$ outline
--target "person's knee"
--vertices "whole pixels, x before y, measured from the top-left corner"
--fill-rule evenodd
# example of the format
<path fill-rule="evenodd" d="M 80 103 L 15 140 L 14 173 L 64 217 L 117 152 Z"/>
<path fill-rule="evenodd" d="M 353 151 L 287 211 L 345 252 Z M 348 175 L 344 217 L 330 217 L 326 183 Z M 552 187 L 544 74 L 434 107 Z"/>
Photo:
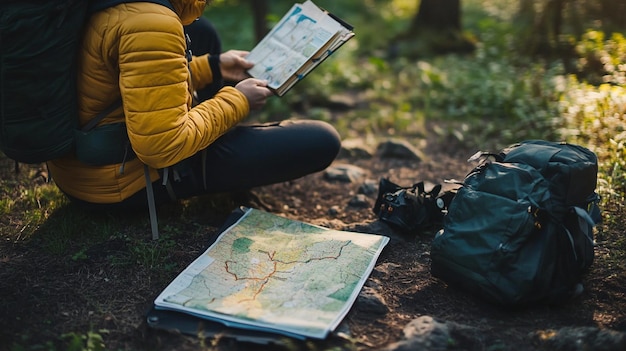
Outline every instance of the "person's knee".
<path fill-rule="evenodd" d="M 311 137 L 317 147 L 315 151 L 318 157 L 323 158 L 325 162 L 328 165 L 336 158 L 340 151 L 341 147 L 341 137 L 337 130 L 328 122 L 317 120 L 311 120 L 307 122 L 309 137 Z"/>
<path fill-rule="evenodd" d="M 337 130 L 330 124 L 326 122 L 322 121 L 318 121 L 323 132 L 322 135 L 323 139 L 323 143 L 328 147 L 329 153 L 331 155 L 333 155 L 333 160 L 337 156 L 341 148 L 341 137 Z"/>

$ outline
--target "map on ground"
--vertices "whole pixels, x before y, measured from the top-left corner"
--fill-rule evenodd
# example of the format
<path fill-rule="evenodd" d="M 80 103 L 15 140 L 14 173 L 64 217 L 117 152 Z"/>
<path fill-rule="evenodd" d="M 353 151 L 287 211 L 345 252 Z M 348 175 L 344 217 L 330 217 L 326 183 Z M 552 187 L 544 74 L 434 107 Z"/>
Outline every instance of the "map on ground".
<path fill-rule="evenodd" d="M 210 247 L 171 282 L 155 301 L 155 308 L 183 312 L 223 323 L 227 326 L 255 330 L 269 331 L 301 339 L 310 338 L 323 339 L 336 328 L 351 308 L 389 238 L 379 235 L 333 230 L 289 219 L 256 209 L 247 209 L 243 216 L 234 224 L 224 231 Z"/>

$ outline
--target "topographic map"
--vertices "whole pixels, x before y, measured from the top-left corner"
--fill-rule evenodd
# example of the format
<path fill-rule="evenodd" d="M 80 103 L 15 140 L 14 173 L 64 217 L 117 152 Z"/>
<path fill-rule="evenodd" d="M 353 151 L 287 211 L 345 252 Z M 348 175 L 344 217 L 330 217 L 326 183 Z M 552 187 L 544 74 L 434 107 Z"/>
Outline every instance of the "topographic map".
<path fill-rule="evenodd" d="M 349 310 L 389 239 L 379 235 L 332 230 L 293 220 L 255 209 L 248 209 L 236 223 L 223 232 L 213 244 L 178 276 L 155 300 L 156 308 L 175 310 L 222 322 L 227 326 L 258 330 L 269 331 L 300 338 L 324 338 L 335 329 Z"/>

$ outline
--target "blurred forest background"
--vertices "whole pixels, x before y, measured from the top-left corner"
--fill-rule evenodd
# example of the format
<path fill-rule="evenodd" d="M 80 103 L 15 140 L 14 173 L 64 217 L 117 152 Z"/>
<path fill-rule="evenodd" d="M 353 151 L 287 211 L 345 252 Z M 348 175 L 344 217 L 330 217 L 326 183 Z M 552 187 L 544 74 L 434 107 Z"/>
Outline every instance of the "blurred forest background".
<path fill-rule="evenodd" d="M 280 99 L 274 99 L 258 118 L 264 120 L 282 119 L 301 111 L 308 117 L 332 120 L 344 137 L 393 136 L 418 137 L 424 133 L 438 133 L 443 143 L 453 140 L 469 147 L 496 148 L 528 138 L 560 140 L 583 144 L 599 154 L 602 169 L 600 189 L 606 200 L 623 201 L 626 159 L 625 143 L 626 83 L 626 0 L 346 0 L 342 1 L 314 0 L 317 5 L 334 13 L 355 27 L 356 37 L 333 55 L 291 93 Z M 279 0 L 217 0 L 210 5 L 205 14 L 216 25 L 222 36 L 224 48 L 250 50 L 294 2 Z M 347 97 L 357 98 L 360 103 L 337 120 L 323 108 Z M 432 121 L 436 122 L 431 129 L 425 128 Z"/>

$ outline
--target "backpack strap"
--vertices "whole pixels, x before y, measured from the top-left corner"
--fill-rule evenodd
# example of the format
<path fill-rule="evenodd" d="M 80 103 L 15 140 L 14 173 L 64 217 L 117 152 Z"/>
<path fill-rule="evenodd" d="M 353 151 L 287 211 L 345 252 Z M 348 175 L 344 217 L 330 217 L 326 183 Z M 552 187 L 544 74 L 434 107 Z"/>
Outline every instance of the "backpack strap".
<path fill-rule="evenodd" d="M 579 227 L 580 227 L 586 238 L 593 244 L 593 233 L 589 231 L 596 225 L 596 220 L 594 220 L 587 210 L 576 206 L 574 206 L 573 209 L 579 219 L 580 223 Z M 587 225 L 583 225 L 586 223 Z"/>
<path fill-rule="evenodd" d="M 593 238 L 593 228 L 596 224 L 596 222 L 586 210 L 576 206 L 570 208 L 572 215 L 565 223 L 559 224 L 563 229 L 569 241 L 571 252 L 573 259 L 578 265 L 575 267 L 583 271 L 589 268 L 593 262 L 595 242 Z"/>
<path fill-rule="evenodd" d="M 86 125 L 81 128 L 81 131 L 86 132 L 91 130 L 105 117 L 111 113 L 118 108 L 122 106 L 122 102 L 121 98 L 120 98 L 105 109 L 92 118 Z"/>
<path fill-rule="evenodd" d="M 150 177 L 149 172 L 149 167 L 144 164 L 144 173 L 146 185 L 146 190 L 148 202 L 150 220 L 152 235 L 152 240 L 157 240 L 159 237 L 158 224 L 154 194 Z"/>
<path fill-rule="evenodd" d="M 158 223 L 153 189 L 148 166 L 144 164 L 144 174 L 146 185 L 146 189 L 152 236 L 152 240 L 157 240 L 159 237 Z M 99 122 L 105 117 L 118 108 L 122 106 L 122 101 L 121 98 L 112 104 L 92 118 L 86 125 L 81 128 L 81 131 L 86 132 L 94 129 Z M 124 164 L 126 160 L 126 154 L 124 160 L 120 168 L 120 172 L 123 173 L 124 169 Z"/>
<path fill-rule="evenodd" d="M 149 167 L 144 164 L 144 174 L 146 185 L 146 189 L 149 212 L 152 235 L 152 240 L 157 240 L 159 237 L 158 223 L 153 188 L 149 173 Z M 169 0 L 142 0 L 138 1 L 128 0 L 98 0 L 92 2 L 88 12 L 93 13 L 124 3 L 139 2 L 149 2 L 162 5 L 174 11 L 176 11 Z M 93 118 L 87 125 L 83 127 L 83 132 L 93 128 L 107 115 L 122 105 L 121 99 L 113 104 Z M 167 188 L 169 195 L 175 199 L 170 183 L 168 179 L 169 169 L 164 169 L 164 184 Z M 191 59 L 191 52 L 187 49 L 187 58 L 189 62 Z M 186 46 L 189 47 L 189 42 Z M 189 41 L 187 36 L 187 42 Z"/>

